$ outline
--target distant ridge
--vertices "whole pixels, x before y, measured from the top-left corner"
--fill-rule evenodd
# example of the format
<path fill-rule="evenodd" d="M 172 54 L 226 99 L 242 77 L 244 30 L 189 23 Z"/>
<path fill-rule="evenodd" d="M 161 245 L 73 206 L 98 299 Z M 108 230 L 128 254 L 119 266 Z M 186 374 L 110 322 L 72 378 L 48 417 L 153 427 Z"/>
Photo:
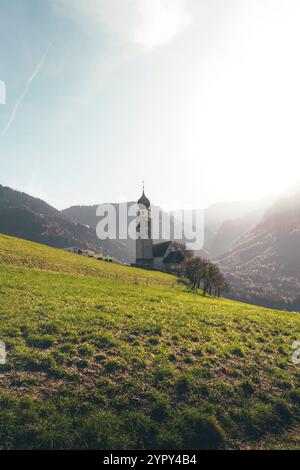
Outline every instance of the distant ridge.
<path fill-rule="evenodd" d="M 35 198 L 25 193 L 0 185 L 0 232 L 9 235 L 44 244 L 58 248 L 76 247 L 96 250 L 100 250 L 102 246 L 96 235 L 95 231 L 69 219 L 62 213 L 39 198 Z"/>
<path fill-rule="evenodd" d="M 235 299 L 274 308 L 283 308 L 291 310 L 300 310 L 300 187 L 268 207 L 268 200 L 244 204 L 231 203 L 216 205 L 206 209 L 205 224 L 206 242 L 204 254 L 199 255 L 216 259 L 231 286 L 231 296 Z M 60 211 L 40 199 L 19 191 L 0 185 L 0 233 L 59 248 L 77 247 L 100 251 L 122 262 L 131 263 L 135 258 L 135 240 L 99 240 L 96 234 L 97 219 L 96 212 L 98 206 L 76 206 Z M 117 214 L 121 205 L 115 204 Z"/>
<path fill-rule="evenodd" d="M 300 310 L 300 187 L 299 190 L 288 193 L 277 201 L 266 213 L 259 224 L 242 237 L 233 249 L 228 253 L 222 256 L 218 260 L 221 268 L 232 286 L 233 298 L 270 307 L 283 308 L 291 310 Z"/>

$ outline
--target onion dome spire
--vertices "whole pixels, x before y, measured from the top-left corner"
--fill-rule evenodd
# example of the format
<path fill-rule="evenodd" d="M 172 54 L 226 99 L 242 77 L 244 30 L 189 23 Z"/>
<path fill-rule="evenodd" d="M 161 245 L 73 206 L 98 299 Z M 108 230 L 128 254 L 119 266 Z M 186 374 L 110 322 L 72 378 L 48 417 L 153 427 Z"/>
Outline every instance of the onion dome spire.
<path fill-rule="evenodd" d="M 141 197 L 138 201 L 138 204 L 145 206 L 148 210 L 149 209 L 151 204 L 149 199 L 146 197 L 144 187 L 144 181 L 143 184 L 143 193 Z"/>

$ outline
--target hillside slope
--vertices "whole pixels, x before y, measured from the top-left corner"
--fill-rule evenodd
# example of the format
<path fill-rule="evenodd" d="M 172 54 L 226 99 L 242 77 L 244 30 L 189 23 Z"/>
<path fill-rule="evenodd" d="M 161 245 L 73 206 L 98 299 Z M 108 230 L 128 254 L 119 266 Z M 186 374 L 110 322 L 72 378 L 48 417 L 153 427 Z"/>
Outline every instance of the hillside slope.
<path fill-rule="evenodd" d="M 238 238 L 246 233 L 253 226 L 260 221 L 261 217 L 270 206 L 273 200 L 273 196 L 259 201 L 237 202 L 218 203 L 206 208 L 204 212 L 204 241 L 205 243 L 201 255 L 208 256 L 212 258 L 220 255 L 231 249 L 234 241 Z M 96 230 L 99 219 L 96 214 L 99 205 L 92 205 L 90 206 L 73 206 L 63 210 L 62 213 L 70 219 L 84 225 L 87 225 Z M 135 262 L 135 241 L 129 240 L 111 240 L 102 242 L 106 248 L 114 258 L 131 263 Z M 113 203 L 117 216 L 120 210 L 131 206 L 135 202 L 131 202 L 125 203 Z M 174 227 L 179 227 L 178 220 L 172 216 L 171 221 L 171 228 L 170 239 L 173 239 Z M 159 209 L 166 218 L 170 213 L 162 211 L 159 207 L 152 206 L 153 209 Z M 192 212 L 187 211 L 186 220 L 192 220 Z M 128 224 L 132 221 L 134 217 L 129 217 Z M 156 241 L 162 241 L 163 237 L 159 237 Z M 180 242 L 185 240 L 176 240 Z"/>
<path fill-rule="evenodd" d="M 0 264 L 12 266 L 29 268 L 37 270 L 57 272 L 72 274 L 86 275 L 99 278 L 106 278 L 128 282 L 142 283 L 147 284 L 151 283 L 155 285 L 161 284 L 173 287 L 177 284 L 177 279 L 171 275 L 163 273 L 139 269 L 113 263 L 107 263 L 103 261 L 73 254 L 66 251 L 43 246 L 43 245 L 0 234 Z"/>
<path fill-rule="evenodd" d="M 117 239 L 103 240 L 101 241 L 102 245 L 111 256 L 123 262 L 131 263 L 135 263 L 135 240 L 127 239 L 121 240 Z M 62 214 L 77 223 L 89 226 L 96 232 L 96 228 L 100 218 L 96 216 L 99 205 L 92 205 L 90 206 L 73 206 L 62 211 Z M 118 229 L 118 221 L 119 211 L 122 206 L 126 210 L 133 202 L 118 204 L 112 204 L 116 211 L 116 215 L 117 231 Z M 130 217 L 127 223 L 129 223 L 135 218 Z"/>
<path fill-rule="evenodd" d="M 99 262 L 20 240 L 0 236 L 0 339 L 7 344 L 7 365 L 0 366 L 0 447 L 27 449 L 138 449 L 258 448 L 299 447 L 299 421 L 300 383 L 299 367 L 291 363 L 292 344 L 300 335 L 300 315 L 268 310 L 221 299 L 205 298 L 187 291 L 182 287 L 173 288 L 173 277 Z M 101 271 L 128 272 L 129 276 L 118 280 L 96 275 L 97 268 Z M 132 282 L 131 273 L 157 277 L 158 284 Z"/>
<path fill-rule="evenodd" d="M 205 209 L 205 245 L 204 247 L 209 254 L 210 258 L 214 258 L 223 254 L 231 250 L 235 242 L 260 222 L 264 214 L 274 203 L 276 199 L 272 196 L 256 201 L 227 202 L 214 204 Z"/>
<path fill-rule="evenodd" d="M 45 202 L 21 192 L 0 185 L 0 233 L 18 237 L 29 240 L 60 248 L 64 248 L 76 246 L 82 248 L 90 248 L 97 251 L 102 247 L 101 243 L 97 237 L 95 231 L 88 228 L 80 224 L 70 220 L 59 211 L 49 205 Z"/>
<path fill-rule="evenodd" d="M 114 258 L 124 262 L 131 263 L 135 263 L 136 247 L 136 243 L 134 239 L 127 238 L 129 239 L 111 239 L 102 241 L 103 246 L 107 248 L 106 249 Z M 102 206 L 104 214 L 105 213 L 104 204 L 100 204 L 99 206 L 74 206 L 64 210 L 61 212 L 68 218 L 81 224 L 88 225 L 96 231 L 97 224 L 99 223 L 100 218 L 96 215 L 98 208 Z M 175 217 L 173 213 L 168 213 L 163 211 L 157 206 L 151 205 L 152 218 L 155 210 L 158 215 L 159 213 L 160 225 L 159 232 L 156 238 L 153 239 L 154 243 L 165 240 L 162 235 L 162 219 L 169 220 L 170 226 L 170 231 L 168 239 L 182 243 L 184 243 L 184 239 L 176 239 L 174 234 L 182 232 L 182 223 Z M 116 231 L 119 232 L 119 214 L 129 214 L 134 212 L 133 207 L 136 203 L 131 201 L 126 203 L 111 203 L 110 205 L 114 207 L 116 215 Z M 127 225 L 128 227 L 135 222 L 135 216 L 130 215 L 127 219 Z M 188 231 L 188 225 L 185 230 Z"/>
<path fill-rule="evenodd" d="M 231 219 L 224 221 L 215 235 L 209 247 L 209 254 L 211 258 L 216 258 L 229 251 L 238 243 L 240 239 L 258 224 L 261 221 L 263 213 L 262 215 L 260 211 L 255 211 L 255 212 L 246 214 L 242 217 L 235 219 Z"/>
<path fill-rule="evenodd" d="M 243 237 L 234 249 L 219 259 L 219 263 L 229 282 L 232 286 L 232 294 L 234 298 L 272 307 L 300 310 L 300 189 L 282 198 L 268 210 L 260 223 Z"/>

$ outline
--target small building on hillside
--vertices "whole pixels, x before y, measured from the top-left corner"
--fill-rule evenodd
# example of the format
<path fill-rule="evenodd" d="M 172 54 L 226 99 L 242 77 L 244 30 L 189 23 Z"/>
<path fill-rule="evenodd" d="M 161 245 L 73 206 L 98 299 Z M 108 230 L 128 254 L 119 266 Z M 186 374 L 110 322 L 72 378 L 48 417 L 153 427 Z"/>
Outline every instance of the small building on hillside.
<path fill-rule="evenodd" d="M 147 269 L 155 269 L 161 271 L 172 273 L 178 273 L 180 265 L 184 258 L 183 250 L 179 249 L 178 244 L 171 241 L 165 241 L 157 243 L 153 243 L 152 237 L 151 214 L 151 205 L 150 201 L 146 196 L 144 190 L 142 196 L 138 201 L 139 209 L 137 216 L 137 220 L 136 259 L 136 266 Z"/>
<path fill-rule="evenodd" d="M 184 259 L 184 255 L 181 250 L 179 250 L 177 245 L 171 241 L 166 241 L 168 242 L 163 242 L 157 243 L 153 245 L 153 268 L 162 271 L 170 273 L 178 273 L 180 265 Z"/>

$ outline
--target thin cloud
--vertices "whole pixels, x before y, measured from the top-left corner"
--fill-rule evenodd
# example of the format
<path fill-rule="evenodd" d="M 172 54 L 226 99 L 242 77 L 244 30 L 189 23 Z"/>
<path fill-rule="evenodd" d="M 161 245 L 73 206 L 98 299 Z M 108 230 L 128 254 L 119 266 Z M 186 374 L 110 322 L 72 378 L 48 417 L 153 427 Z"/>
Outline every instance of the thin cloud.
<path fill-rule="evenodd" d="M 69 2 L 65 0 L 60 0 L 70 15 L 76 15 L 79 22 L 84 26 L 84 21 L 88 22 L 87 31 L 99 31 L 101 27 L 105 29 L 113 43 L 118 43 L 126 48 L 131 48 L 143 51 L 149 51 L 158 47 L 164 44 L 170 43 L 176 36 L 184 31 L 188 27 L 192 20 L 191 14 L 188 8 L 186 0 L 74 0 L 71 7 Z"/>
<path fill-rule="evenodd" d="M 40 73 L 44 65 L 50 50 L 54 44 L 54 40 L 52 40 L 47 47 L 40 60 L 36 66 L 32 74 L 29 78 L 24 89 L 19 97 L 16 102 L 13 109 L 9 119 L 1 133 L 1 137 L 5 136 L 5 135 L 13 123 L 16 116 L 19 108 L 25 97 L 30 89 L 31 85 L 34 80 Z"/>
<path fill-rule="evenodd" d="M 140 20 L 135 28 L 133 38 L 136 45 L 145 50 L 151 50 L 161 45 L 169 43 L 178 35 L 184 31 L 188 27 L 191 22 L 191 16 L 184 1 L 180 0 L 151 0 L 151 2 L 147 1 L 143 1 L 138 4 Z"/>
<path fill-rule="evenodd" d="M 94 56 L 82 71 L 82 82 L 81 91 L 73 99 L 74 105 L 86 106 L 109 81 L 111 77 L 122 64 L 154 51 L 165 45 L 171 44 L 176 38 L 186 31 L 194 21 L 190 8 L 191 0 L 53 0 L 52 5 L 57 15 L 71 19 L 91 39 L 91 43 L 94 47 L 101 40 L 101 54 L 94 48 Z"/>

